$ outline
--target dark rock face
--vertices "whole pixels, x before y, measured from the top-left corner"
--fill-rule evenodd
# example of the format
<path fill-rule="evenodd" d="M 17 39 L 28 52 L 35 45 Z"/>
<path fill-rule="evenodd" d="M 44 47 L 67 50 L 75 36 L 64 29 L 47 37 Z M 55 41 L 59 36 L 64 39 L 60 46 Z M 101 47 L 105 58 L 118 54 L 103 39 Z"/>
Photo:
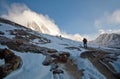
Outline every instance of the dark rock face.
<path fill-rule="evenodd" d="M 53 61 L 51 57 L 52 56 L 46 56 L 45 60 L 41 63 L 45 66 L 46 66 L 50 65 Z"/>
<path fill-rule="evenodd" d="M 23 39 L 14 39 L 16 38 L 10 39 L 4 36 L 0 36 L 0 44 L 5 45 L 11 49 L 17 51 L 24 52 L 28 52 L 41 53 L 46 53 L 44 52 L 51 53 L 55 53 L 58 51 L 54 49 L 45 48 L 47 47 L 42 47 L 32 44 L 28 43 L 30 42 L 23 41 Z"/>
<path fill-rule="evenodd" d="M 72 50 L 76 49 L 76 50 L 80 51 L 82 50 L 78 47 L 64 47 L 67 49 Z"/>
<path fill-rule="evenodd" d="M 63 53 L 58 54 L 60 53 L 56 53 L 48 55 L 46 57 L 42 64 L 46 66 L 50 65 L 51 63 L 56 62 L 66 63 L 70 55 L 68 52 L 61 52 Z"/>
<path fill-rule="evenodd" d="M 12 40 L 4 36 L 0 36 L 0 44 L 5 45 L 6 45 L 7 41 L 8 42 Z"/>
<path fill-rule="evenodd" d="M 120 79 L 120 73 L 116 73 L 114 74 L 117 79 Z"/>
<path fill-rule="evenodd" d="M 57 53 L 50 53 L 46 55 L 46 57 L 45 60 L 43 61 L 43 63 L 42 63 L 44 66 L 51 66 L 50 70 L 53 74 L 54 79 L 59 78 L 59 77 L 61 78 L 62 77 L 61 74 L 64 74 L 64 71 L 61 68 L 60 69 L 58 63 L 66 63 L 70 55 L 68 52 L 57 52 Z M 59 76 L 58 75 L 59 75 Z M 61 77 L 60 76 L 61 76 Z"/>
<path fill-rule="evenodd" d="M 110 63 L 111 63 L 117 60 L 118 57 L 116 56 L 120 56 L 116 53 L 110 53 L 105 51 L 99 50 L 89 50 L 91 51 L 87 50 L 89 51 L 85 51 L 80 54 L 80 57 L 89 59 L 94 65 L 95 67 L 96 65 L 96 69 L 97 68 L 101 71 L 103 75 L 105 75 L 107 79 L 120 79 L 120 73 L 118 73 Z"/>
<path fill-rule="evenodd" d="M 20 29 L 16 29 L 14 30 L 9 30 L 9 31 L 11 35 L 15 35 L 15 38 L 13 39 L 19 39 L 26 42 L 30 42 L 30 41 L 35 39 L 39 39 L 39 43 L 42 44 L 50 43 L 52 41 L 42 36 L 38 36 L 30 33 L 28 32 L 25 31 L 27 30 Z"/>
<path fill-rule="evenodd" d="M 0 31 L 0 35 L 4 35 L 4 32 Z"/>
<path fill-rule="evenodd" d="M 67 62 L 68 59 L 70 55 L 68 52 L 64 52 L 60 54 L 60 56 L 59 60 L 62 62 Z"/>
<path fill-rule="evenodd" d="M 15 55 L 13 52 L 8 49 L 4 48 L 6 49 L 0 49 L 0 59 L 4 59 L 5 60 L 5 64 L 0 66 L 0 79 L 1 79 L 6 76 L 10 73 L 15 70 L 19 67 L 21 62 L 21 58 L 20 57 Z"/>
<path fill-rule="evenodd" d="M 52 50 L 48 50 L 47 52 L 52 53 L 56 53 L 58 51 L 54 49 L 50 49 Z"/>
<path fill-rule="evenodd" d="M 64 74 L 64 71 L 60 69 L 57 69 L 53 71 L 53 74 L 60 74 L 60 73 Z"/>

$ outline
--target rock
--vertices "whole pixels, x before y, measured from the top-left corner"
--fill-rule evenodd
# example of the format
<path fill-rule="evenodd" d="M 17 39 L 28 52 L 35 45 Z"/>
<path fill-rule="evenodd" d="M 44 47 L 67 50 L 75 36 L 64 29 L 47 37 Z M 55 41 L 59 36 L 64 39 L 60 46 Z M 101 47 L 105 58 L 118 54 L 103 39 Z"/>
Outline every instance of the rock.
<path fill-rule="evenodd" d="M 52 60 L 55 62 L 61 62 L 66 63 L 70 55 L 68 52 L 61 52 L 63 53 L 57 52 L 59 53 L 50 54 L 51 57 L 55 59 Z"/>
<path fill-rule="evenodd" d="M 46 56 L 45 60 L 41 63 L 45 66 L 46 66 L 50 65 L 53 61 L 51 57 L 51 56 L 47 55 L 49 56 Z"/>
<path fill-rule="evenodd" d="M 56 70 L 59 66 L 58 67 L 57 63 L 53 62 L 51 65 L 50 71 L 52 71 Z"/>
<path fill-rule="evenodd" d="M 28 37 L 24 36 L 17 35 L 13 38 L 16 39 L 18 39 L 24 42 L 29 42 L 30 40 Z"/>
<path fill-rule="evenodd" d="M 21 63 L 21 58 L 20 57 L 15 55 L 13 52 L 6 48 L 4 49 L 0 49 L 0 58 L 5 60 L 5 64 L 0 66 L 0 79 L 1 79 L 6 76 L 10 73 L 18 68 Z"/>
<path fill-rule="evenodd" d="M 65 61 L 66 63 L 70 55 L 68 52 L 64 52 L 60 54 L 60 60 L 59 58 L 60 61 L 65 63 Z"/>
<path fill-rule="evenodd" d="M 44 37 L 39 37 L 39 43 L 44 44 L 50 43 L 52 41 Z"/>
<path fill-rule="evenodd" d="M 120 73 L 114 73 L 115 77 L 118 79 L 120 79 Z"/>
<path fill-rule="evenodd" d="M 4 35 L 4 32 L 0 31 L 0 35 Z"/>
<path fill-rule="evenodd" d="M 6 44 L 10 49 L 18 51 L 22 51 L 22 49 L 20 47 L 21 44 L 16 42 L 17 41 L 13 40 L 6 43 Z"/>
<path fill-rule="evenodd" d="M 64 47 L 67 49 L 72 50 L 77 49 L 75 50 L 81 51 L 80 47 L 75 47 L 71 46 L 73 47 Z"/>
<path fill-rule="evenodd" d="M 80 57 L 85 58 L 86 58 L 86 53 L 88 55 L 94 53 L 98 52 L 97 51 L 93 51 L 89 50 L 91 51 L 85 51 L 80 54 Z M 94 54 L 94 56 L 95 56 L 95 55 Z M 96 54 L 96 56 L 97 56 L 97 55 Z"/>
<path fill-rule="evenodd" d="M 3 59 L 4 58 L 4 54 L 2 50 L 0 48 L 0 59 Z"/>
<path fill-rule="evenodd" d="M 0 44 L 5 45 L 6 45 L 7 41 L 8 42 L 12 40 L 4 36 L 0 36 Z"/>
<path fill-rule="evenodd" d="M 54 49 L 48 49 L 47 52 L 50 53 L 56 53 L 58 51 Z"/>
<path fill-rule="evenodd" d="M 57 69 L 53 71 L 53 74 L 64 74 L 64 71 L 60 69 Z"/>
<path fill-rule="evenodd" d="M 50 54 L 51 57 L 59 59 L 60 57 L 58 53 L 57 53 Z"/>
<path fill-rule="evenodd" d="M 21 29 L 17 29 L 13 30 L 9 30 L 10 34 L 13 35 L 28 35 L 28 34 L 25 30 Z"/>
<path fill-rule="evenodd" d="M 63 52 L 59 55 L 62 56 L 64 56 L 69 57 L 70 55 L 70 53 L 68 52 Z"/>

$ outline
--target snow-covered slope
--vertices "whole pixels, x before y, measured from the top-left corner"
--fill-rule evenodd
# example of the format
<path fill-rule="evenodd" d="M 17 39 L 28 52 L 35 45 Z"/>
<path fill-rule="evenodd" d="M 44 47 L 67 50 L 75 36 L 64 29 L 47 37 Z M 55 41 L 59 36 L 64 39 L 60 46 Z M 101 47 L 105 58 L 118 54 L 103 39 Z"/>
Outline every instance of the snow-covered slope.
<path fill-rule="evenodd" d="M 102 34 L 99 36 L 93 41 L 90 43 L 95 44 L 100 46 L 104 46 L 116 48 L 120 48 L 120 34 L 117 34 L 114 33 L 110 34 Z"/>
<path fill-rule="evenodd" d="M 52 36 L 36 32 L 10 21 L 4 19 L 0 19 L 0 48 L 2 49 L 7 48 L 14 52 L 17 55 L 21 57 L 23 62 L 22 67 L 15 71 L 14 71 L 4 78 L 7 79 L 76 79 L 75 76 L 70 74 L 70 72 L 66 70 L 64 64 L 60 63 L 62 64 L 59 63 L 59 68 L 63 70 L 64 72 L 64 74 L 60 74 L 54 75 L 51 70 L 50 72 L 51 65 L 47 66 L 44 66 L 43 63 L 46 57 L 52 54 L 51 52 L 55 53 L 56 54 L 66 52 L 70 53 L 70 59 L 74 61 L 74 64 L 76 64 L 78 71 L 82 71 L 83 72 L 80 76 L 81 79 L 106 79 L 106 77 L 97 70 L 94 66 L 88 59 L 82 58 L 80 56 L 81 53 L 88 50 L 81 47 L 81 43 L 67 39 L 55 36 Z M 0 62 L 3 63 L 3 61 Z"/>

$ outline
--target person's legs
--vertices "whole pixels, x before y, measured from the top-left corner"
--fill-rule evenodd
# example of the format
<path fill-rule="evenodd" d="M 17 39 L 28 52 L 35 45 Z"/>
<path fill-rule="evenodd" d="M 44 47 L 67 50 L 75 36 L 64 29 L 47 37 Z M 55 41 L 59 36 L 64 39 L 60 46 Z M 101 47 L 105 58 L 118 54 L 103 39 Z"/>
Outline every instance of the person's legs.
<path fill-rule="evenodd" d="M 87 48 L 87 42 L 85 47 Z"/>
<path fill-rule="evenodd" d="M 87 43 L 84 43 L 84 48 L 87 48 Z"/>
<path fill-rule="evenodd" d="M 85 43 L 83 43 L 83 47 L 85 48 Z"/>

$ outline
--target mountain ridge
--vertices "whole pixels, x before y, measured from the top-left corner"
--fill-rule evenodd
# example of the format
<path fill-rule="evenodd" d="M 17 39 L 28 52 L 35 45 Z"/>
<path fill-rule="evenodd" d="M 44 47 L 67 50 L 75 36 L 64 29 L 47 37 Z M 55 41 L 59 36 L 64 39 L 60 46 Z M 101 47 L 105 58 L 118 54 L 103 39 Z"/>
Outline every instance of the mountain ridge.
<path fill-rule="evenodd" d="M 90 43 L 95 44 L 100 46 L 104 46 L 112 48 L 120 48 L 120 34 L 114 33 L 108 34 L 107 33 L 99 35 L 96 39 L 90 42 Z"/>

